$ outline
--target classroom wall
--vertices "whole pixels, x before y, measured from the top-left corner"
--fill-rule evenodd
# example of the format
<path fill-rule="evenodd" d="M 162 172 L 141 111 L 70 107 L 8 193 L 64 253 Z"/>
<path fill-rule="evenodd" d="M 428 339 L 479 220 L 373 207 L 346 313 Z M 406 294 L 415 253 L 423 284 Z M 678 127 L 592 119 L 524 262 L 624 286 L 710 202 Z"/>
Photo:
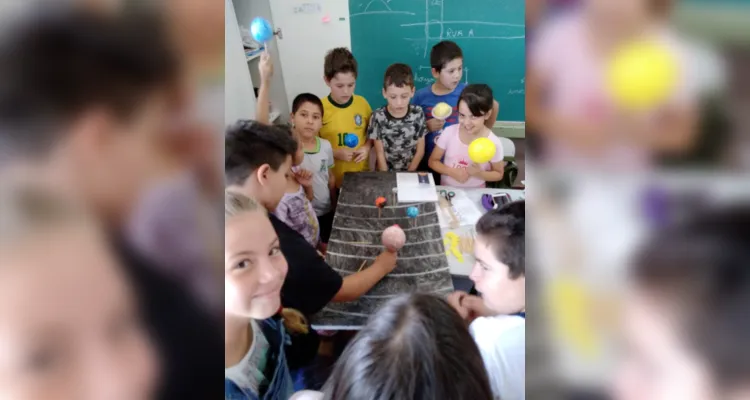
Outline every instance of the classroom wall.
<path fill-rule="evenodd" d="M 233 4 L 231 0 L 225 0 L 225 102 L 225 123 L 229 125 L 240 119 L 253 119 L 255 115 L 256 104 L 251 77 L 249 73 L 246 59 L 244 55 L 242 42 Z"/>
<path fill-rule="evenodd" d="M 287 99 L 291 102 L 297 94 L 309 92 L 322 97 L 330 92 L 323 79 L 323 60 L 327 51 L 336 47 L 344 47 L 351 48 L 351 41 L 349 21 L 349 7 L 348 0 L 331 0 L 321 1 L 299 0 L 285 0 L 283 1 L 271 1 L 271 9 L 274 25 L 282 29 L 283 39 L 277 40 L 277 44 L 284 77 Z"/>
<path fill-rule="evenodd" d="M 351 49 L 351 34 L 349 16 L 349 0 L 328 0 L 315 2 L 310 0 L 285 0 L 283 1 L 271 1 L 272 22 L 277 27 L 282 28 L 284 38 L 276 41 L 283 72 L 287 99 L 290 103 L 297 94 L 308 92 L 321 96 L 327 95 L 329 91 L 323 80 L 323 59 L 326 52 L 335 47 L 346 47 Z M 495 134 L 516 138 L 525 138 L 525 127 L 523 122 L 518 123 L 498 121 L 495 126 Z M 324 23 L 324 18 L 329 21 Z"/>
<path fill-rule="evenodd" d="M 274 75 L 271 82 L 271 89 L 269 93 L 270 100 L 272 104 L 272 112 L 277 111 L 281 114 L 280 121 L 287 122 L 290 111 L 290 104 L 293 98 L 288 98 L 284 89 L 286 74 L 281 67 L 282 63 L 278 49 L 278 44 L 280 40 L 275 35 L 272 40 L 266 44 L 271 55 L 274 66 Z M 262 17 L 270 21 L 275 29 L 283 26 L 273 19 L 271 8 L 271 3 L 287 3 L 287 0 L 280 1 L 276 0 L 233 0 L 237 17 L 238 25 L 244 27 L 249 27 L 251 21 L 257 17 Z M 259 86 L 260 78 L 258 71 L 258 64 L 257 59 L 253 62 L 247 63 L 249 72 L 252 76 L 252 80 Z"/>

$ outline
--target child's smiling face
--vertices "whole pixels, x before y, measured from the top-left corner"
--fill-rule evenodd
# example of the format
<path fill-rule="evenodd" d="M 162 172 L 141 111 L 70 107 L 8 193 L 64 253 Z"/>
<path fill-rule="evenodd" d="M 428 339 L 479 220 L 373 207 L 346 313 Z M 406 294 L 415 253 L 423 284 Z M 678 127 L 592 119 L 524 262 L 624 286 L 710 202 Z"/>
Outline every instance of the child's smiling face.
<path fill-rule="evenodd" d="M 460 101 L 458 107 L 459 121 L 460 127 L 472 135 L 477 135 L 484 130 L 486 120 L 489 118 L 490 114 L 489 112 L 479 116 L 474 116 L 465 101 Z"/>
<path fill-rule="evenodd" d="M 87 228 L 77 226 L 51 230 L 0 251 L 0 398 L 19 400 L 64 399 L 94 400 L 103 399 L 149 399 L 153 397 L 157 375 L 157 364 L 151 344 L 137 314 L 133 294 L 114 259 L 102 239 Z"/>
<path fill-rule="evenodd" d="M 341 72 L 336 74 L 330 80 L 326 79 L 326 82 L 331 91 L 331 96 L 336 103 L 340 104 L 344 104 L 351 100 L 353 96 L 356 84 L 356 78 L 353 72 L 347 72 L 345 73 Z"/>
<path fill-rule="evenodd" d="M 463 72 L 463 58 L 456 58 L 445 64 L 439 73 L 434 68 L 432 71 L 433 76 L 441 85 L 450 90 L 456 89 L 461 80 Z"/>
<path fill-rule="evenodd" d="M 243 212 L 226 220 L 225 227 L 225 292 L 226 314 L 236 316 L 257 319 L 266 319 L 275 314 L 280 308 L 280 293 L 288 268 L 286 260 L 281 252 L 278 238 L 271 223 L 263 210 Z"/>

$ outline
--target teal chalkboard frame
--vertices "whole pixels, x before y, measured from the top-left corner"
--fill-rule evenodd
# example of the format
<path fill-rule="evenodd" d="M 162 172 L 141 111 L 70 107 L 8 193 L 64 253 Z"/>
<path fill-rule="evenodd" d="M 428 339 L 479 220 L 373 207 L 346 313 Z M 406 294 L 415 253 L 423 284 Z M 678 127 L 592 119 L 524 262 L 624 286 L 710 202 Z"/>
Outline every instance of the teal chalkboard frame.
<path fill-rule="evenodd" d="M 453 40 L 462 48 L 464 55 L 464 81 L 471 83 L 486 83 L 493 89 L 493 93 L 500 106 L 498 121 L 525 121 L 525 0 L 349 0 L 352 51 L 360 65 L 356 92 L 366 98 L 374 109 L 386 104 L 382 94 L 383 75 L 388 65 L 398 62 L 406 63 L 413 68 L 417 89 L 433 84 L 434 80 L 431 74 L 429 57 L 432 46 L 442 40 Z"/>

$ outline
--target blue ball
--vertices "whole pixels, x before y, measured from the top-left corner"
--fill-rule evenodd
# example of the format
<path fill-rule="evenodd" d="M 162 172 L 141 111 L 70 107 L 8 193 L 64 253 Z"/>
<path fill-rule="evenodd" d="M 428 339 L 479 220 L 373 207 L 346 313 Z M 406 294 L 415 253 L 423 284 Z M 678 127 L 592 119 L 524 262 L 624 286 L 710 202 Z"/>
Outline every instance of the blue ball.
<path fill-rule="evenodd" d="M 265 19 L 261 17 L 257 17 L 252 20 L 250 27 L 250 32 L 252 37 L 256 42 L 261 43 L 266 43 L 271 39 L 273 35 L 273 31 L 271 26 L 269 22 Z"/>
<path fill-rule="evenodd" d="M 348 133 L 344 136 L 344 145 L 350 148 L 356 148 L 359 143 L 359 139 L 357 138 L 359 137 L 354 134 Z"/>
<path fill-rule="evenodd" d="M 414 206 L 412 206 L 407 208 L 407 216 L 410 218 L 415 218 L 418 216 L 419 212 L 418 208 Z"/>

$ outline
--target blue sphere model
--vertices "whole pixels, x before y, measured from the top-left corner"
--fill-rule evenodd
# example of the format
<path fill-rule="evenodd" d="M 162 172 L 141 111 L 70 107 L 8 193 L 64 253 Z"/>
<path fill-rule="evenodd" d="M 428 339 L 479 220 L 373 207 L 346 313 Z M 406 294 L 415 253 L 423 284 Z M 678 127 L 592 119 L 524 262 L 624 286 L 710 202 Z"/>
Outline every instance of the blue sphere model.
<path fill-rule="evenodd" d="M 414 206 L 412 206 L 407 208 L 407 216 L 410 218 L 415 218 L 418 216 L 419 212 L 418 208 Z"/>
<path fill-rule="evenodd" d="M 347 133 L 344 137 L 344 145 L 350 148 L 354 148 L 358 146 L 359 140 L 357 136 L 355 134 Z"/>
<path fill-rule="evenodd" d="M 265 18 L 257 17 L 253 19 L 250 25 L 250 32 L 252 37 L 256 42 L 261 43 L 265 43 L 269 41 L 273 36 L 273 32 L 270 24 Z"/>

